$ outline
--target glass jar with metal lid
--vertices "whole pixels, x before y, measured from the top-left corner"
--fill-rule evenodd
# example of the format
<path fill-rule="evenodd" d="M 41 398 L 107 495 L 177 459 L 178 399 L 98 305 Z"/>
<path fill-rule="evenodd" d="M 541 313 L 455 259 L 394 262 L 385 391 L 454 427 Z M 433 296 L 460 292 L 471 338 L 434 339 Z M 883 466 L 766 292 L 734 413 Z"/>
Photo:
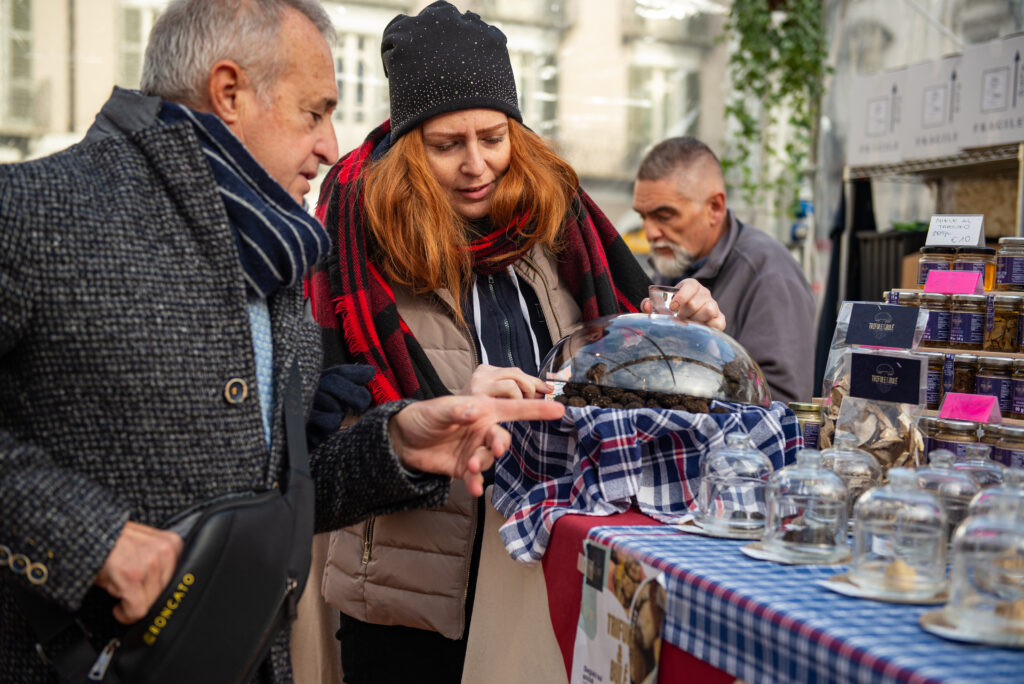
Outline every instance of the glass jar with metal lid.
<path fill-rule="evenodd" d="M 1024 238 L 1014 237 L 1003 237 L 998 240 L 999 245 L 996 255 L 996 290 L 1011 290 L 1024 291 Z"/>
<path fill-rule="evenodd" d="M 904 306 L 919 307 L 920 303 L 920 291 L 903 289 L 893 289 L 888 291 L 887 295 L 884 297 L 884 301 L 890 304 L 896 304 Z"/>
<path fill-rule="evenodd" d="M 1010 417 L 1019 418 L 1024 418 L 1024 359 L 1019 358 L 1015 358 L 1012 365 L 1011 376 L 1011 404 Z"/>
<path fill-rule="evenodd" d="M 970 272 L 976 272 L 981 274 L 985 291 L 991 291 L 994 286 L 996 266 L 996 249 L 989 247 L 970 246 L 957 248 L 952 270 Z"/>
<path fill-rule="evenodd" d="M 954 260 L 956 253 L 956 248 L 945 246 L 924 246 L 919 249 L 920 255 L 918 261 L 918 285 L 923 287 L 926 282 L 928 273 L 932 270 L 952 270 Z"/>
<path fill-rule="evenodd" d="M 920 343 L 921 347 L 946 347 L 949 343 L 950 315 L 950 296 L 936 293 L 921 293 L 920 298 L 920 308 L 928 310 L 928 318 L 926 327 Z"/>
<path fill-rule="evenodd" d="M 1012 294 L 988 295 L 986 322 L 984 333 L 984 349 L 990 351 L 1017 352 L 1019 347 L 1020 313 L 1023 296 Z"/>
<path fill-rule="evenodd" d="M 950 391 L 958 393 L 974 393 L 976 390 L 976 385 L 978 356 L 973 354 L 955 354 L 953 364 L 953 373 L 952 386 Z"/>
<path fill-rule="evenodd" d="M 999 438 L 993 450 L 992 456 L 993 460 L 1011 468 L 1024 468 L 1024 427 L 1006 425 L 998 426 L 997 434 Z"/>
<path fill-rule="evenodd" d="M 918 419 L 917 428 L 921 435 L 922 439 L 922 454 L 929 454 L 934 448 L 934 438 L 938 431 L 938 418 L 925 416 Z"/>
<path fill-rule="evenodd" d="M 943 393 L 943 378 L 945 355 L 940 352 L 918 352 L 927 359 L 927 385 L 926 398 L 927 409 L 932 410 L 936 410 L 940 407 Z"/>
<path fill-rule="evenodd" d="M 978 368 L 975 393 L 985 395 L 993 396 L 997 398 L 1001 414 L 1008 414 L 1011 410 L 1011 371 L 1014 358 L 1005 356 L 980 356 L 978 362 Z"/>
<path fill-rule="evenodd" d="M 938 419 L 937 431 L 932 441 L 933 450 L 947 450 L 958 457 L 963 456 L 967 445 L 978 443 L 978 423 L 971 421 L 944 419 Z"/>
<path fill-rule="evenodd" d="M 982 349 L 985 337 L 986 323 L 986 297 L 982 295 L 962 294 L 964 295 L 952 295 L 952 304 L 950 316 L 950 328 L 949 347 L 957 349 L 963 349 L 978 350 Z"/>
<path fill-rule="evenodd" d="M 803 402 L 791 402 L 787 405 L 796 415 L 803 437 L 805 449 L 819 449 L 819 434 L 823 422 L 821 406 L 815 403 Z"/>
<path fill-rule="evenodd" d="M 993 451 L 1000 438 L 1001 434 L 1000 430 L 1001 426 L 994 423 L 985 423 L 979 425 L 979 442 L 990 447 Z"/>

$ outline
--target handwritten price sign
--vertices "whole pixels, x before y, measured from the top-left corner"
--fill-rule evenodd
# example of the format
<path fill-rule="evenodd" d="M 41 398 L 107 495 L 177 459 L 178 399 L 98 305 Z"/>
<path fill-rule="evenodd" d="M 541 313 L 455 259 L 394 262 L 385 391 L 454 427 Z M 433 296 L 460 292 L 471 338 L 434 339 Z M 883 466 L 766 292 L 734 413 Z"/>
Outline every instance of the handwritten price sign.
<path fill-rule="evenodd" d="M 960 214 L 956 215 L 932 215 L 926 240 L 926 245 L 933 246 L 984 246 L 984 216 L 980 214 Z"/>

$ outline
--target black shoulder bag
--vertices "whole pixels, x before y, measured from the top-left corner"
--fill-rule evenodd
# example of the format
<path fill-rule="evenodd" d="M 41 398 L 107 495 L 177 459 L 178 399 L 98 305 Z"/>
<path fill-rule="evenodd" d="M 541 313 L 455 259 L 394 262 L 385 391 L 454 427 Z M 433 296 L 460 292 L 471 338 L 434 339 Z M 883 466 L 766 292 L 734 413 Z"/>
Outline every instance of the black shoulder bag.
<path fill-rule="evenodd" d="M 310 474 L 302 408 L 301 381 L 297 365 L 293 363 L 285 396 L 285 420 L 289 466 L 286 486 L 257 494 L 233 494 L 208 501 L 180 513 L 164 526 L 181 534 L 186 544 L 171 581 L 145 618 L 130 626 L 122 638 L 111 640 L 98 656 L 85 637 L 75 615 L 26 591 L 18 592 L 19 602 L 37 636 L 37 649 L 67 684 L 90 682 L 157 684 L 180 684 L 184 682 L 235 683 L 249 680 L 267 654 L 277 632 L 295 618 L 297 603 L 308 577 L 314 522 L 314 491 Z M 71 628 L 81 636 L 70 647 L 54 653 L 46 647 Z"/>

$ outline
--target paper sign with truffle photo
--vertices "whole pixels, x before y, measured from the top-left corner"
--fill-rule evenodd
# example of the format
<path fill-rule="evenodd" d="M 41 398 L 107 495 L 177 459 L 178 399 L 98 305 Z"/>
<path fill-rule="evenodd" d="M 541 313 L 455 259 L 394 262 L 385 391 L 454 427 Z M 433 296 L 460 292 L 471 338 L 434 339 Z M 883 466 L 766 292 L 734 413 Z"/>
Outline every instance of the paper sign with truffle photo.
<path fill-rule="evenodd" d="M 582 599 L 573 657 L 571 684 L 652 684 L 656 681 L 665 611 L 666 593 L 663 573 L 631 557 L 588 540 L 585 544 L 585 555 Z"/>

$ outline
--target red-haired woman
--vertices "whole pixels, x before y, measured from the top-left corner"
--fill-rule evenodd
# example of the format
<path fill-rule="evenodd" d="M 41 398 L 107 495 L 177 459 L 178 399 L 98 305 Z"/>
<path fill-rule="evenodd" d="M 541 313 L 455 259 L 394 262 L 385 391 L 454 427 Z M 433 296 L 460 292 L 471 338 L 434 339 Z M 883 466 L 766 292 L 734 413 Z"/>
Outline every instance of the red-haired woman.
<path fill-rule="evenodd" d="M 447 2 L 436 2 L 414 17 L 400 15 L 384 30 L 382 53 L 390 90 L 391 118 L 330 170 L 316 212 L 332 235 L 335 246 L 325 266 L 310 280 L 315 316 L 324 331 L 325 364 L 362 363 L 376 368 L 369 387 L 375 402 L 458 393 L 529 398 L 549 391 L 537 376 L 545 352 L 583 320 L 641 309 L 650 282 L 612 225 L 580 187 L 576 173 L 542 140 L 522 124 L 504 34 L 472 13 L 461 14 Z M 323 589 L 328 602 L 342 610 L 342 662 L 347 682 L 459 682 L 474 592 L 484 506 L 455 481 L 446 507 L 379 517 L 333 534 Z M 722 329 L 725 321 L 706 288 L 688 280 L 675 299 L 680 316 Z"/>

